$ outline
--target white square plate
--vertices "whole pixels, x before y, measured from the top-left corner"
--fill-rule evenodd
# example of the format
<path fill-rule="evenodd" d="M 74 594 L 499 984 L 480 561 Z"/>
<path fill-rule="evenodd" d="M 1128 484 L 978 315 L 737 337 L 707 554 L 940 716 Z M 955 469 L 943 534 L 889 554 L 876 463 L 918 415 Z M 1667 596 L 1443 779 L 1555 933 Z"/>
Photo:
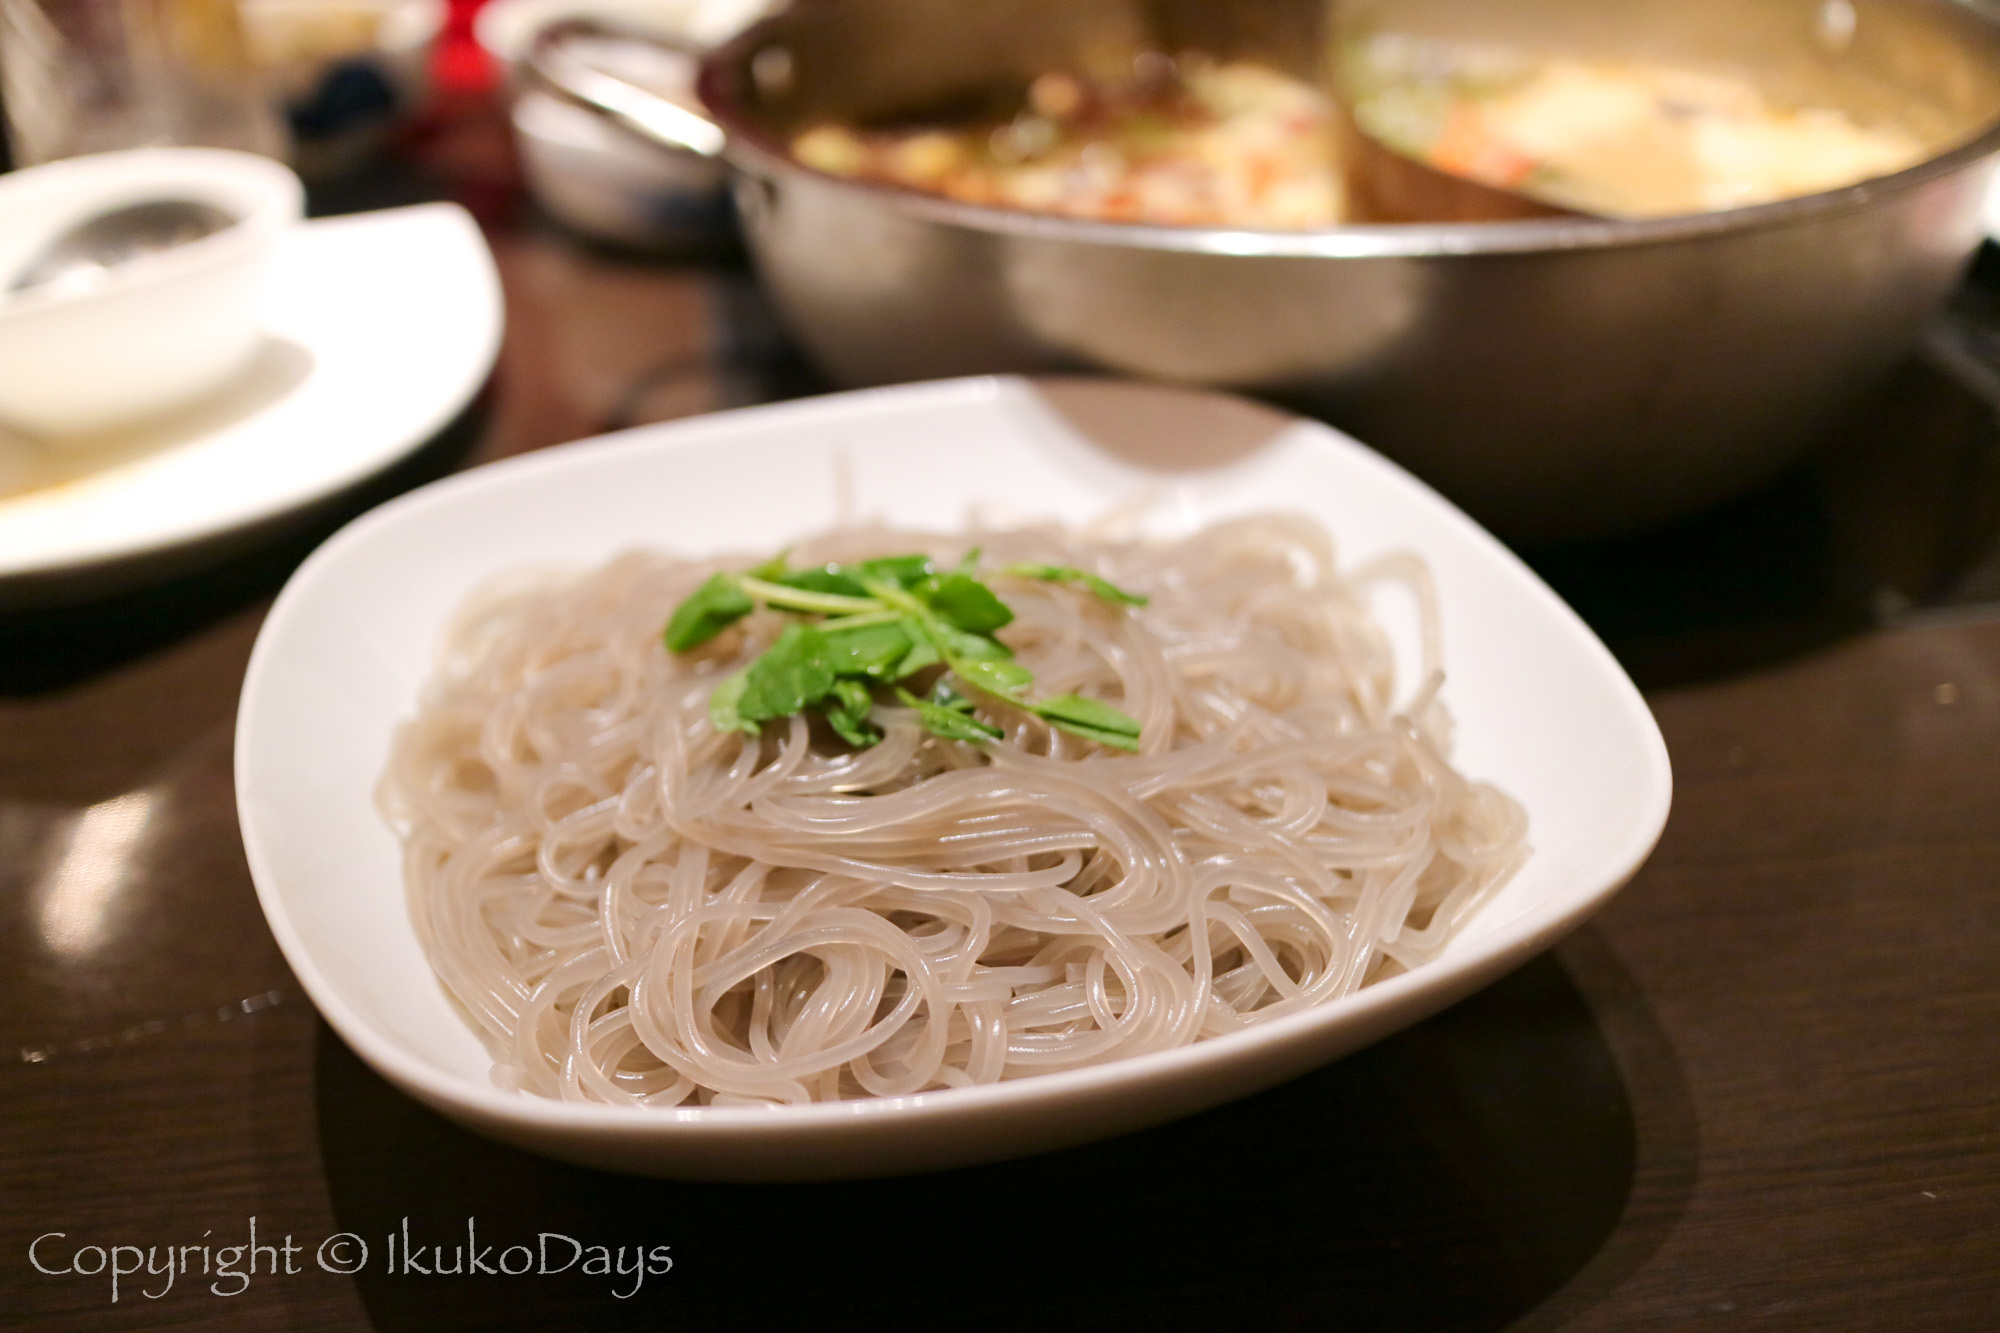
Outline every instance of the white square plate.
<path fill-rule="evenodd" d="M 1647 857 L 1666 820 L 1672 783 L 1664 743 L 1638 691 L 1583 623 L 1506 549 L 1420 482 L 1328 427 L 1219 395 L 1110 382 L 973 379 L 846 394 L 638 430 L 480 468 L 404 496 L 355 521 L 301 566 L 263 626 L 243 689 L 235 752 L 239 818 L 266 918 L 307 993 L 357 1054 L 407 1092 L 479 1132 L 572 1161 L 640 1173 L 715 1179 L 818 1179 L 917 1170 L 1046 1149 L 1168 1120 L 1277 1083 L 1424 1017 L 1531 958 L 1604 903 Z M 937 528 L 977 508 L 990 519 L 1091 520 L 1122 501 L 1150 499 L 1148 525 L 1163 535 L 1248 511 L 1301 510 L 1324 522 L 1350 565 L 1387 550 L 1415 550 L 1438 582 L 1456 766 L 1511 793 L 1527 807 L 1533 858 L 1429 964 L 1329 1004 L 1227 1037 L 1093 1068 L 911 1097 L 795 1107 L 648 1110 L 563 1103 L 495 1088 L 486 1051 L 446 999 L 409 924 L 396 840 L 371 803 L 395 725 L 410 714 L 450 613 L 483 581 L 518 565 L 593 565 L 634 546 L 693 553 L 768 551 L 836 521 L 838 496 L 851 495 L 856 516 Z"/>

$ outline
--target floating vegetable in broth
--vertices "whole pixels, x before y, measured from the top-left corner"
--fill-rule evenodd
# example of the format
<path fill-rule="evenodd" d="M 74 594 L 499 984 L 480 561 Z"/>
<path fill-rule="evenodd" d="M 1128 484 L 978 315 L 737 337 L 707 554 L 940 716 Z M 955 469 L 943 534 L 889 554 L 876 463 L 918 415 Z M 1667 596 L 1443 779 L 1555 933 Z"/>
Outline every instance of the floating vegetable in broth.
<path fill-rule="evenodd" d="M 1783 103 L 1741 73 L 1644 60 L 1540 53 L 1381 34 L 1357 45 L 1344 64 L 1344 76 L 1357 128 L 1391 147 L 1445 172 L 1583 213 L 1630 218 L 1678 215 L 1747 206 L 1837 188 L 1900 170 L 1928 157 L 1936 146 L 1903 124 L 1864 124 L 1837 107 Z"/>
<path fill-rule="evenodd" d="M 1109 221 L 1293 229 L 1333 225 L 1342 215 L 1342 183 L 1336 160 L 1331 104 L 1316 88 L 1260 64 L 1148 53 L 1135 60 L 1130 78 L 1111 82 L 1055 71 L 1035 79 L 1018 106 L 1001 114 L 950 124 L 906 124 L 869 128 L 827 123 L 804 131 L 791 143 L 794 158 L 821 171 L 921 189 L 965 202 Z"/>

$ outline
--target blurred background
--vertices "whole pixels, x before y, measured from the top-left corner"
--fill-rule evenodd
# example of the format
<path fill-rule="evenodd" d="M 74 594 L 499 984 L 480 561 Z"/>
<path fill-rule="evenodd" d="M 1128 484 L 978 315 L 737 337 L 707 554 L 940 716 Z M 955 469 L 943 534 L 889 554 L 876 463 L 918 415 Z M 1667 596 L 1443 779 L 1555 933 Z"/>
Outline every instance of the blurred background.
<path fill-rule="evenodd" d="M 468 456 L 474 461 L 591 433 L 835 387 L 799 348 L 743 251 L 716 181 L 689 182 L 684 163 L 523 77 L 521 63 L 535 34 L 560 18 L 593 14 L 706 50 L 758 17 L 758 0 L 65 0 L 0 0 L 0 96 L 6 99 L 10 162 L 21 165 L 122 142 L 196 142 L 249 146 L 287 158 L 306 179 L 308 212 L 316 218 L 445 198 L 466 206 L 482 226 L 504 289 L 509 340 L 482 410 L 499 410 Z M 1996 462 L 1994 404 L 2000 401 L 2000 259 L 1989 241 L 1954 296 L 1895 369 L 1775 478 L 1666 524 L 1591 540 L 1544 542 L 1529 534 L 1514 542 L 1595 624 L 1642 680 L 1709 673 L 1742 656 L 1769 657 L 1867 625 L 2000 597 L 2000 462 Z M 587 55 L 631 80 L 685 99 L 694 62 L 611 45 Z"/>

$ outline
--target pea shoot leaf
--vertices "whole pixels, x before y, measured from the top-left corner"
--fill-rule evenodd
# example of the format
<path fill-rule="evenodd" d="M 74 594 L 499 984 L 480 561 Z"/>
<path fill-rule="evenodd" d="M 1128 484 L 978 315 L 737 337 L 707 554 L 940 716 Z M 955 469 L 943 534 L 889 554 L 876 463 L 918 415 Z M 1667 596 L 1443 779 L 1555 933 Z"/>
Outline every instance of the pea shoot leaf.
<path fill-rule="evenodd" d="M 1071 693 L 1031 703 L 1030 709 L 1058 728 L 1111 747 L 1136 752 L 1141 729 L 1139 722 L 1110 705 Z"/>
<path fill-rule="evenodd" d="M 825 622 L 819 627 L 824 662 L 838 675 L 860 675 L 883 680 L 900 679 L 914 669 L 903 666 L 915 646 L 909 628 L 901 620 L 844 626 L 838 621 Z"/>
<path fill-rule="evenodd" d="M 932 576 L 915 585 L 911 591 L 942 618 L 959 629 L 977 634 L 989 634 L 1014 620 L 1013 612 L 985 585 L 967 573 L 953 572 L 948 574 Z"/>
<path fill-rule="evenodd" d="M 971 714 L 969 701 L 964 701 L 964 708 L 923 700 L 898 687 L 896 692 L 900 700 L 917 710 L 927 730 L 946 739 L 966 741 L 976 743 L 1000 738 L 1004 734 L 1001 729 L 984 722 Z"/>
<path fill-rule="evenodd" d="M 893 680 L 901 679 L 940 663 L 943 657 L 920 621 L 912 617 L 905 617 L 899 623 L 910 641 L 909 653 L 883 678 Z"/>
<path fill-rule="evenodd" d="M 1032 682 L 1032 673 L 1015 663 L 1001 660 L 966 660 L 952 659 L 951 666 L 952 671 L 967 683 L 981 690 L 1016 702 Z"/>
<path fill-rule="evenodd" d="M 743 731 L 756 736 L 760 731 L 760 723 L 742 718 L 738 706 L 747 684 L 747 672 L 737 672 L 726 678 L 711 693 L 709 703 L 710 722 L 718 732 Z"/>
<path fill-rule="evenodd" d="M 845 596 L 864 597 L 868 594 L 859 581 L 835 563 L 806 569 L 787 571 L 768 581 L 784 586 L 807 591 Z"/>
<path fill-rule="evenodd" d="M 854 679 L 841 679 L 835 681 L 828 694 L 818 705 L 833 728 L 844 739 L 858 748 L 867 748 L 881 739 L 881 731 L 868 720 L 873 706 L 873 695 L 865 683 Z"/>
<path fill-rule="evenodd" d="M 1015 656 L 1008 647 L 989 636 L 961 630 L 950 624 L 934 624 L 926 627 L 947 659 L 955 665 L 958 661 L 1009 661 Z"/>
<path fill-rule="evenodd" d="M 791 716 L 826 696 L 834 684 L 835 674 L 825 659 L 825 639 L 816 627 L 796 622 L 787 625 L 773 645 L 752 663 L 745 673 L 746 683 L 736 707 L 739 716 L 746 721 L 758 722 Z"/>
<path fill-rule="evenodd" d="M 754 610 L 754 602 L 742 589 L 736 576 L 718 572 L 705 581 L 698 590 L 678 606 L 663 633 L 664 644 L 672 651 L 683 652 L 707 642 Z"/>
<path fill-rule="evenodd" d="M 923 581 L 936 570 L 930 557 L 918 554 L 873 559 L 861 562 L 853 567 L 855 575 L 863 581 L 877 581 L 908 589 Z"/>
<path fill-rule="evenodd" d="M 999 572 L 1003 575 L 1053 582 L 1076 583 L 1083 585 L 1102 599 L 1117 604 L 1133 606 L 1147 605 L 1147 597 L 1125 591 L 1096 574 L 1076 567 L 1044 564 L 1017 563 L 1004 566 Z"/>
<path fill-rule="evenodd" d="M 974 706 L 973 701 L 963 695 L 953 687 L 949 676 L 941 676 L 935 683 L 932 689 L 929 701 L 934 704 L 963 712 L 969 712 Z"/>

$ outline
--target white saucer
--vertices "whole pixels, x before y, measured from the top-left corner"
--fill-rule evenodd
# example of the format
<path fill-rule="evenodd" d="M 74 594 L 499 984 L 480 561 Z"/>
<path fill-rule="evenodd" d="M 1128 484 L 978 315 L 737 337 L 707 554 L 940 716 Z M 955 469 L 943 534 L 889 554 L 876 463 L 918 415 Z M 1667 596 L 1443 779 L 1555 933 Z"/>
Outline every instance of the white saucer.
<path fill-rule="evenodd" d="M 454 204 L 429 204 L 309 222 L 294 230 L 279 250 L 266 298 L 266 341 L 243 376 L 221 395 L 175 417 L 90 442 L 49 448 L 0 432 L 0 604 L 22 604 L 79 595 L 109 583 L 159 570 L 173 551 L 275 518 L 362 480 L 429 441 L 468 404 L 495 363 L 503 324 L 501 291 L 490 252 L 470 215 Z"/>

